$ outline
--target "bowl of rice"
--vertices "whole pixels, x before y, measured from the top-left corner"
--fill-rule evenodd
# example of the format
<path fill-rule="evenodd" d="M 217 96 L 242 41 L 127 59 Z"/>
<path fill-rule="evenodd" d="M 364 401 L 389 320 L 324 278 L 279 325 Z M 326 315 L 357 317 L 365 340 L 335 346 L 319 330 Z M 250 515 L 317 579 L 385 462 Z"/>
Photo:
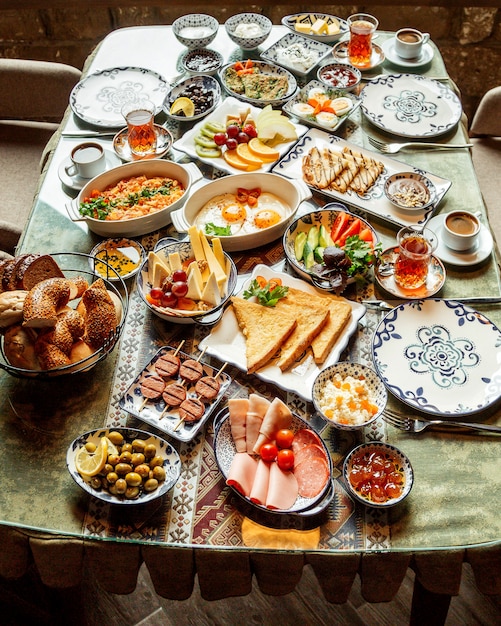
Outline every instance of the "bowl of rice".
<path fill-rule="evenodd" d="M 181 164 L 161 159 L 152 159 L 147 161 L 139 161 L 123 164 L 100 174 L 86 183 L 75 200 L 67 205 L 69 216 L 74 221 L 84 221 L 92 232 L 105 237 L 134 237 L 152 232 L 169 224 L 171 212 L 183 205 L 193 182 L 203 177 L 195 163 Z"/>
<path fill-rule="evenodd" d="M 313 403 L 317 412 L 326 422 L 335 427 L 346 430 L 353 430 L 360 429 L 374 422 L 382 414 L 387 402 L 387 391 L 382 381 L 373 369 L 363 364 L 351 362 L 339 362 L 326 368 L 320 372 L 313 383 L 312 396 Z"/>

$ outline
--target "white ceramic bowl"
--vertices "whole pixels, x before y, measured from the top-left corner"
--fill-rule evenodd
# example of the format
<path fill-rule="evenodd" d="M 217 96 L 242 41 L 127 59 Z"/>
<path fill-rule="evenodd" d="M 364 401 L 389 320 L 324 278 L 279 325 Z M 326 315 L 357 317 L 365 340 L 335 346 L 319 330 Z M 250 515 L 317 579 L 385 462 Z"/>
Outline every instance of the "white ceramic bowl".
<path fill-rule="evenodd" d="M 365 365 L 358 363 L 344 361 L 329 366 L 321 371 L 317 376 L 313 384 L 312 393 L 312 400 L 318 415 L 330 425 L 343 430 L 358 430 L 367 426 L 376 420 L 382 414 L 387 402 L 387 392 L 384 384 L 376 372 L 371 368 Z M 327 416 L 321 407 L 321 395 L 329 381 L 334 380 L 337 374 L 343 380 L 350 376 L 357 380 L 362 380 L 367 392 L 370 402 L 377 406 L 377 411 L 369 418 L 362 423 L 343 423 L 334 418 Z"/>
<path fill-rule="evenodd" d="M 228 35 L 232 41 L 244 50 L 254 50 L 266 40 L 271 32 L 272 24 L 270 19 L 263 15 L 249 12 L 250 13 L 241 13 L 228 18 L 225 23 L 225 28 Z M 234 32 L 242 24 L 256 24 L 260 27 L 261 33 L 254 36 L 240 36 Z"/>
<path fill-rule="evenodd" d="M 174 486 L 180 475 L 181 467 L 181 461 L 179 455 L 172 445 L 163 439 L 147 432 L 130 428 L 96 429 L 81 435 L 72 442 L 67 451 L 66 460 L 67 468 L 75 482 L 88 494 L 106 503 L 118 505 L 129 506 L 147 503 L 164 495 Z M 108 435 L 111 431 L 121 433 L 127 443 L 131 443 L 134 439 L 140 439 L 147 445 L 152 444 L 156 446 L 157 455 L 164 459 L 163 467 L 166 473 L 165 481 L 160 482 L 156 490 L 150 492 L 142 491 L 136 499 L 128 499 L 124 496 L 113 495 L 103 487 L 93 486 L 90 479 L 82 477 L 76 468 L 75 461 L 76 456 L 81 447 L 88 443 L 99 444 L 101 437 Z"/>
<path fill-rule="evenodd" d="M 205 14 L 187 14 L 175 20 L 172 25 L 172 29 L 178 41 L 189 48 L 202 48 L 208 46 L 214 39 L 218 31 L 219 23 L 215 17 Z"/>
<path fill-rule="evenodd" d="M 353 92 L 359 85 L 361 81 L 362 75 L 359 69 L 350 65 L 339 63 L 329 63 L 321 66 L 317 71 L 317 79 L 329 88 L 345 92 Z"/>
<path fill-rule="evenodd" d="M 334 223 L 339 214 L 343 212 L 348 215 L 350 220 L 358 219 L 362 222 L 363 226 L 371 231 L 374 245 L 379 241 L 376 232 L 368 222 L 362 218 L 349 212 L 344 204 L 338 203 L 330 203 L 320 210 L 309 213 L 302 216 L 291 222 L 285 231 L 283 237 L 283 246 L 287 260 L 294 270 L 303 278 L 311 282 L 317 287 L 325 290 L 332 291 L 328 281 L 314 275 L 306 269 L 304 262 L 297 260 L 295 253 L 295 241 L 296 237 L 300 232 L 304 232 L 308 233 L 312 226 L 320 227 L 322 224 L 329 234 Z"/>
<path fill-rule="evenodd" d="M 320 19 L 330 24 L 335 21 L 339 23 L 340 29 L 338 33 L 332 34 L 315 34 L 308 32 L 301 32 L 302 35 L 309 38 L 326 43 L 331 43 L 339 40 L 342 35 L 348 32 L 348 25 L 346 21 L 336 16 L 329 14 L 314 12 L 316 13 L 307 12 L 288 15 L 282 18 L 282 24 L 294 32 L 298 32 L 295 27 L 296 22 L 300 22 L 309 26 L 313 25 L 314 22 Z"/>
<path fill-rule="evenodd" d="M 133 276 L 138 272 L 140 267 L 146 256 L 146 253 L 143 247 L 139 242 L 126 238 L 114 238 L 101 241 L 91 250 L 90 255 L 89 264 L 92 270 L 102 277 L 112 281 L 118 280 L 118 276 L 125 280 Z M 113 268 L 114 272 L 110 274 L 109 267 Z M 99 261 L 105 261 L 101 264 Z"/>
<path fill-rule="evenodd" d="M 206 203 L 217 195 L 225 193 L 236 193 L 238 188 L 251 189 L 260 188 L 262 192 L 269 192 L 274 194 L 284 201 L 290 208 L 288 214 L 279 222 L 273 226 L 254 233 L 240 235 L 222 236 L 220 238 L 223 248 L 228 251 L 245 250 L 264 245 L 280 237 L 295 214 L 301 202 L 311 197 L 311 192 L 303 181 L 288 179 L 274 173 L 245 173 L 227 176 L 213 181 L 199 188 L 190 195 L 185 205 L 171 214 L 173 225 L 179 233 L 187 232 L 189 227 L 195 223 L 197 216 Z"/>
<path fill-rule="evenodd" d="M 405 454 L 392 445 L 381 442 L 363 443 L 351 451 L 346 458 L 343 465 L 343 476 L 349 493 L 359 502 L 365 505 L 376 508 L 389 508 L 399 503 L 406 498 L 411 491 L 414 479 L 413 469 L 409 460 Z M 400 495 L 396 497 L 390 497 L 383 501 L 376 501 L 369 497 L 362 495 L 360 488 L 356 489 L 349 479 L 355 467 L 355 458 L 361 454 L 368 456 L 380 455 L 385 460 L 391 460 L 396 466 L 397 471 L 403 478 L 404 482 L 402 491 Z"/>
<path fill-rule="evenodd" d="M 189 49 L 181 58 L 180 63 L 184 70 L 189 74 L 204 75 L 215 75 L 222 65 L 224 60 L 222 54 L 215 50 L 204 48 Z"/>
<path fill-rule="evenodd" d="M 75 201 L 66 205 L 70 218 L 74 221 L 84 221 L 92 232 L 105 237 L 113 237 L 117 236 L 132 237 L 141 235 L 158 230 L 170 222 L 170 215 L 172 211 L 180 207 L 185 201 L 192 183 L 201 178 L 202 174 L 195 164 L 191 163 L 183 165 L 169 161 L 157 159 L 142 161 L 137 161 L 121 165 L 105 172 L 97 176 L 84 185 Z M 90 196 L 94 190 L 103 190 L 123 179 L 144 174 L 148 177 L 163 176 L 177 180 L 183 185 L 185 192 L 181 197 L 170 205 L 151 214 L 131 219 L 110 221 L 80 216 L 79 209 L 80 203 Z"/>
<path fill-rule="evenodd" d="M 168 91 L 165 98 L 163 106 L 165 112 L 167 116 L 174 120 L 182 122 L 190 122 L 198 120 L 204 117 L 213 111 L 219 103 L 221 95 L 221 89 L 219 83 L 214 77 L 207 75 L 200 74 L 191 76 L 179 82 Z M 195 103 L 195 114 L 191 117 L 176 115 L 170 113 L 171 107 L 175 100 L 181 97 L 187 97 Z"/>
<path fill-rule="evenodd" d="M 417 172 L 411 172 L 398 172 L 388 177 L 385 182 L 384 189 L 385 194 L 389 201 L 400 209 L 407 211 L 421 211 L 433 204 L 436 198 L 436 188 L 432 181 L 427 177 Z"/>
<path fill-rule="evenodd" d="M 237 270 L 231 258 L 225 253 L 226 261 L 230 268 L 226 288 L 226 292 L 219 305 L 207 311 L 186 311 L 164 307 L 158 307 L 150 303 L 146 297 L 152 286 L 148 281 L 148 258 L 144 261 L 137 276 L 137 285 L 140 296 L 153 314 L 167 321 L 180 324 L 191 324 L 196 323 L 204 325 L 210 325 L 216 323 L 221 318 L 225 306 L 235 289 L 237 278 Z M 171 238 L 164 238 L 155 247 L 155 252 L 167 255 L 175 252 L 179 254 L 182 262 L 195 257 L 189 241 L 177 241 Z"/>

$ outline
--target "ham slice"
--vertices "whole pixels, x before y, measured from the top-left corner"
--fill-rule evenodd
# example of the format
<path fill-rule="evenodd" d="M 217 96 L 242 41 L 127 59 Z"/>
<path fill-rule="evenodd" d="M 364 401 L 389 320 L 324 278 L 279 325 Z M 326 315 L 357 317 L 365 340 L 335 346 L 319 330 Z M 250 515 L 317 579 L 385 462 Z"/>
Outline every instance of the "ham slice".
<path fill-rule="evenodd" d="M 298 495 L 298 482 L 293 472 L 283 471 L 278 467 L 277 463 L 271 463 L 270 468 L 269 484 L 266 502 L 266 508 L 273 509 L 286 510 L 291 508 L 294 504 Z"/>
<path fill-rule="evenodd" d="M 266 502 L 269 484 L 270 474 L 270 464 L 260 459 L 258 463 L 253 485 L 250 494 L 250 500 L 254 503 L 265 506 Z"/>
<path fill-rule="evenodd" d="M 232 461 L 226 482 L 226 484 L 232 486 L 243 495 L 248 497 L 250 495 L 254 481 L 258 464 L 257 460 L 246 453 L 236 453 Z"/>
<path fill-rule="evenodd" d="M 270 405 L 259 428 L 259 435 L 253 448 L 254 453 L 259 454 L 262 445 L 274 439 L 277 431 L 281 429 L 286 429 L 290 427 L 292 420 L 292 414 L 289 408 L 283 401 L 276 397 Z"/>
<path fill-rule="evenodd" d="M 247 452 L 252 453 L 258 437 L 262 421 L 271 403 L 266 398 L 262 397 L 257 394 L 251 393 L 249 396 L 249 407 L 246 419 L 246 432 Z"/>
<path fill-rule="evenodd" d="M 231 434 L 236 447 L 237 452 L 247 452 L 246 441 L 246 420 L 249 404 L 248 398 L 232 398 L 228 400 L 229 415 Z"/>

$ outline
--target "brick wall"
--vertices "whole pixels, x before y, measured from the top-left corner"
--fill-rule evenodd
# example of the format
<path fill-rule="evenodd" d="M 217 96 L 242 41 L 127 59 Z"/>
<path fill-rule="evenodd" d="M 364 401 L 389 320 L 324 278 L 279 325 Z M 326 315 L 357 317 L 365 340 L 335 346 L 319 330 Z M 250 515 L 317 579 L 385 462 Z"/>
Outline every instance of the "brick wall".
<path fill-rule="evenodd" d="M 112 30 L 128 26 L 158 24 L 170 24 L 180 15 L 184 14 L 179 1 L 152 2 L 152 7 L 145 1 L 146 6 L 118 6 L 121 2 L 75 3 L 69 0 L 65 3 L 48 0 L 42 3 L 18 1 L 0 3 L 0 57 L 41 59 L 63 62 L 82 68 L 85 59 L 94 46 Z M 382 6 L 344 5 L 329 5 L 329 11 L 344 18 L 356 10 L 368 10 L 378 17 L 382 29 L 393 30 L 409 25 L 430 33 L 431 37 L 440 48 L 450 75 L 460 87 L 466 112 L 470 117 L 483 94 L 490 88 L 501 84 L 501 41 L 500 10 L 496 7 L 462 7 L 454 0 L 442 0 L 439 6 L 389 5 L 382 0 Z M 304 10 L 311 10 L 311 4 L 290 3 L 275 5 L 267 3 L 265 10 L 256 5 L 246 5 L 246 10 L 265 13 L 277 25 L 283 15 Z M 212 13 L 222 24 L 231 15 L 239 12 L 239 2 L 228 0 L 223 8 L 202 2 L 190 5 L 190 12 Z M 67 8 L 59 8 L 63 3 Z"/>

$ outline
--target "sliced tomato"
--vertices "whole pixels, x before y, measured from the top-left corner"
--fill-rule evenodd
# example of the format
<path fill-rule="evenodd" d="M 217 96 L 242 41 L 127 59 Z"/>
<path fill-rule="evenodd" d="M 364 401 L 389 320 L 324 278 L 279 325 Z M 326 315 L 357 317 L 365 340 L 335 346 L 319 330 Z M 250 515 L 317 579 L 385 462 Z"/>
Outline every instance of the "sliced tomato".
<path fill-rule="evenodd" d="M 248 190 L 244 188 L 239 188 L 238 187 L 236 196 L 238 201 L 242 203 L 246 202 L 248 198 Z"/>
<path fill-rule="evenodd" d="M 258 198 L 261 194 L 262 193 L 261 188 L 258 187 L 248 190 L 248 195 L 253 197 Z"/>
<path fill-rule="evenodd" d="M 361 228 L 360 232 L 358 234 L 360 239 L 367 242 L 372 243 L 373 243 L 373 235 L 372 231 L 368 228 Z"/>
<path fill-rule="evenodd" d="M 331 238 L 335 243 L 345 228 L 348 224 L 350 218 L 348 214 L 343 211 L 340 211 L 337 216 L 331 228 Z"/>
<path fill-rule="evenodd" d="M 243 70 L 244 68 L 244 66 L 241 61 L 239 61 L 235 63 L 234 68 L 236 71 Z"/>
<path fill-rule="evenodd" d="M 257 277 L 256 275 L 256 280 L 260 288 L 263 289 L 268 283 L 267 279 L 262 276 L 258 275 Z"/>
<path fill-rule="evenodd" d="M 334 240 L 337 245 L 343 247 L 348 237 L 356 235 L 360 232 L 361 225 L 361 221 L 359 218 L 355 218 L 345 230 L 341 234 L 338 238 Z"/>

